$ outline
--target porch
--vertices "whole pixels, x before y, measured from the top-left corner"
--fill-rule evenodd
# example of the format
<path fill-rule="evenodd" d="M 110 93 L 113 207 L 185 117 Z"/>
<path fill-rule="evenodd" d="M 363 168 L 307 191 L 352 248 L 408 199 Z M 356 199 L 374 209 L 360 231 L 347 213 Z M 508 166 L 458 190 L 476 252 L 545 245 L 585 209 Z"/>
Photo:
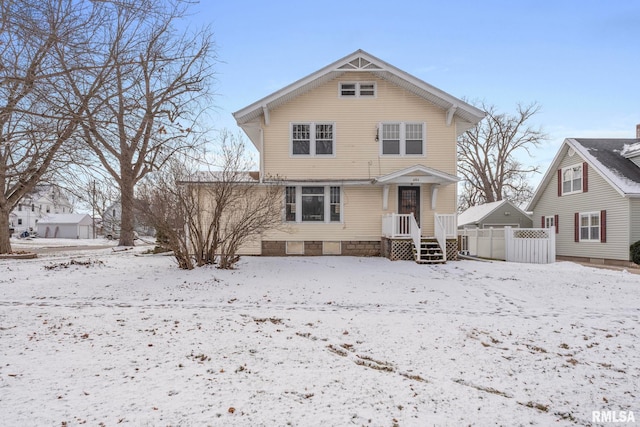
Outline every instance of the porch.
<path fill-rule="evenodd" d="M 443 263 L 450 259 L 457 259 L 457 214 L 434 214 L 434 236 L 424 236 L 413 214 L 403 214 L 391 213 L 383 216 L 382 221 L 382 255 L 392 260 L 414 260 L 418 263 Z"/>

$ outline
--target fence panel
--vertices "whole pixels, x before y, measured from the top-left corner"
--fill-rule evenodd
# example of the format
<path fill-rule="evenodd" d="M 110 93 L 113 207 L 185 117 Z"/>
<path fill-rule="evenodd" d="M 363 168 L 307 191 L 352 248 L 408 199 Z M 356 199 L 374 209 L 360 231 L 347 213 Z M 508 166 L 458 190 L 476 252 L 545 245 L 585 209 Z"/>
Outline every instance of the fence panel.
<path fill-rule="evenodd" d="M 555 262 L 555 228 L 521 229 L 512 229 L 506 226 L 505 231 L 505 259 L 510 262 L 533 263 L 537 263 L 542 264 Z"/>
<path fill-rule="evenodd" d="M 462 251 L 466 254 L 483 258 L 505 260 L 510 262 L 533 263 L 555 263 L 555 228 L 543 229 L 526 229 L 506 227 L 498 229 L 469 229 L 459 230 L 462 243 Z"/>

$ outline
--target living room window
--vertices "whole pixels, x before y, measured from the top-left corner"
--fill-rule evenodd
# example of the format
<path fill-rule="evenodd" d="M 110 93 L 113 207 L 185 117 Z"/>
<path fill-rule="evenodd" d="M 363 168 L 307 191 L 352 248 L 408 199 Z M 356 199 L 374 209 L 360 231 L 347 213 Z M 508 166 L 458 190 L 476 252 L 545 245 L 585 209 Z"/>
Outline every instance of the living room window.
<path fill-rule="evenodd" d="M 287 186 L 285 193 L 285 222 L 339 222 L 342 220 L 341 213 L 341 187 L 335 186 Z"/>
<path fill-rule="evenodd" d="M 407 123 L 401 122 L 399 123 L 382 123 L 378 132 L 380 143 L 381 144 L 380 151 L 382 155 L 416 156 L 423 156 L 425 152 L 425 127 L 424 123 Z"/>
<path fill-rule="evenodd" d="M 376 97 L 376 86 L 375 82 L 340 82 L 339 87 L 339 93 L 340 97 Z"/>
<path fill-rule="evenodd" d="M 295 156 L 330 156 L 334 154 L 335 150 L 334 123 L 293 123 L 291 129 L 291 153 Z"/>
<path fill-rule="evenodd" d="M 580 164 L 567 167 L 562 169 L 561 178 L 562 176 L 562 193 L 563 195 L 582 192 L 583 190 L 583 165 Z"/>

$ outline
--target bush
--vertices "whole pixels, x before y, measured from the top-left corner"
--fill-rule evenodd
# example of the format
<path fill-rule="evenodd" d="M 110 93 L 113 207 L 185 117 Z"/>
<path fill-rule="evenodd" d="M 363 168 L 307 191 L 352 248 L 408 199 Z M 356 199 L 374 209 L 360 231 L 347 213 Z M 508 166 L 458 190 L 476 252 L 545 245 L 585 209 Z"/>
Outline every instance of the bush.
<path fill-rule="evenodd" d="M 632 261 L 636 264 L 640 265 L 640 241 L 637 241 L 630 246 L 630 257 Z"/>

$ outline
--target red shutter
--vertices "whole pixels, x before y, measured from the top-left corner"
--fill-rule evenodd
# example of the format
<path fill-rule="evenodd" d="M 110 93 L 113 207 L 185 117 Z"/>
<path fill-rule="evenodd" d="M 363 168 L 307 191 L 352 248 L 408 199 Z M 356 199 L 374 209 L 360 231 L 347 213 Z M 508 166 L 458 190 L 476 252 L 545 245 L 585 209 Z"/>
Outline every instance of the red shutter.
<path fill-rule="evenodd" d="M 583 192 L 588 192 L 588 165 L 585 161 L 583 164 L 582 175 L 583 173 Z"/>
<path fill-rule="evenodd" d="M 600 239 L 601 243 L 606 243 L 606 210 L 602 210 L 600 213 L 600 231 L 601 237 Z"/>
<path fill-rule="evenodd" d="M 557 172 L 558 180 L 558 197 L 561 197 L 562 195 L 562 171 L 560 168 Z"/>
<path fill-rule="evenodd" d="M 545 216 L 541 216 L 541 228 L 545 228 Z"/>
<path fill-rule="evenodd" d="M 559 215 L 554 215 L 555 233 L 558 234 L 559 232 Z"/>
<path fill-rule="evenodd" d="M 575 242 L 579 242 L 580 232 L 579 222 L 580 218 L 579 213 L 575 213 L 574 216 L 574 240 Z"/>

